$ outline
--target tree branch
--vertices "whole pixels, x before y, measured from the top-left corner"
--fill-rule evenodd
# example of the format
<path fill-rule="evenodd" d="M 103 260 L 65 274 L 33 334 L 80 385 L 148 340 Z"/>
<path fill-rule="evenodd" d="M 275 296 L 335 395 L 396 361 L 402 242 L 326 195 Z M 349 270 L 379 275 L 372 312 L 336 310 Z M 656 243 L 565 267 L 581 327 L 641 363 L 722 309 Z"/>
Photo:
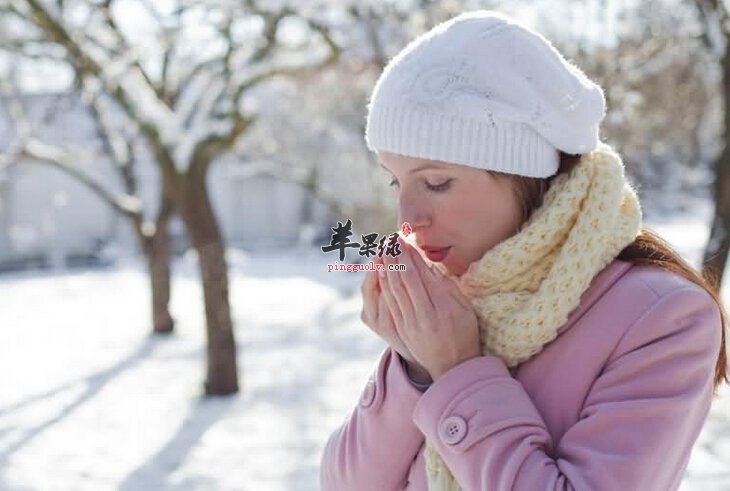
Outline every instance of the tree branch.
<path fill-rule="evenodd" d="M 105 6 L 97 10 L 101 13 L 104 23 L 121 48 L 114 54 L 119 56 L 123 53 L 131 53 L 133 50 L 122 33 L 114 18 L 111 14 L 112 1 L 107 1 Z M 152 87 L 159 96 L 159 91 L 139 62 L 139 58 L 136 56 L 132 63 L 137 68 L 151 88 Z"/>
<path fill-rule="evenodd" d="M 238 103 L 243 94 L 254 86 L 264 81 L 277 76 L 301 76 L 317 72 L 327 67 L 335 64 L 339 59 L 340 49 L 333 40 L 327 28 L 316 21 L 308 20 L 309 25 L 320 34 L 329 48 L 329 54 L 325 59 L 314 65 L 273 67 L 258 74 L 239 84 L 234 93 L 234 98 Z"/>
<path fill-rule="evenodd" d="M 286 16 L 297 14 L 288 6 L 276 12 L 271 12 L 260 9 L 252 0 L 247 0 L 246 4 L 251 12 L 262 17 L 265 22 L 263 33 L 264 39 L 267 41 L 251 55 L 248 60 L 249 63 L 257 63 L 269 56 L 276 44 L 276 35 L 281 22 Z"/>
<path fill-rule="evenodd" d="M 126 194 L 138 196 L 138 184 L 133 172 L 134 162 L 132 144 L 119 130 L 115 129 L 112 118 L 102 104 L 100 91 L 94 89 L 87 84 L 83 84 L 83 88 L 87 105 L 91 111 L 96 125 L 97 133 L 107 153 L 115 164 L 124 183 Z"/>
<path fill-rule="evenodd" d="M 216 158 L 232 147 L 240 136 L 248 129 L 255 120 L 255 116 L 247 116 L 240 113 L 241 100 L 246 91 L 258 84 L 276 76 L 301 76 L 317 72 L 336 63 L 339 59 L 340 49 L 333 40 L 327 27 L 313 20 L 306 20 L 312 29 L 318 32 L 329 49 L 329 55 L 318 63 L 311 65 L 287 67 L 277 67 L 266 70 L 238 85 L 232 95 L 233 113 L 225 115 L 232 120 L 231 130 L 222 134 L 214 134 L 198 142 L 192 153 L 192 161 L 194 165 L 201 165 L 206 167 Z"/>
<path fill-rule="evenodd" d="M 167 150 L 159 129 L 165 127 L 165 121 L 153 121 L 147 116 L 140 113 L 138 107 L 131 101 L 135 97 L 145 96 L 139 93 L 131 94 L 124 89 L 120 81 L 125 76 L 134 76 L 133 72 L 115 74 L 112 78 L 107 70 L 101 67 L 72 37 L 62 24 L 50 14 L 38 0 L 23 0 L 32 10 L 33 20 L 46 34 L 53 41 L 64 47 L 69 54 L 71 65 L 77 73 L 77 78 L 82 79 L 91 76 L 98 78 L 103 84 L 107 93 L 117 101 L 130 118 L 138 124 L 156 156 L 158 161 L 170 175 L 176 175 L 177 172 L 172 158 Z M 139 83 L 135 88 L 135 92 L 144 91 L 145 85 L 152 93 L 146 102 L 155 105 L 159 105 L 158 109 L 169 112 L 169 108 L 157 97 L 154 88 L 145 83 Z M 141 78 L 140 82 L 144 82 L 144 74 L 135 68 L 136 73 Z M 130 62 L 130 59 L 122 61 Z"/>
<path fill-rule="evenodd" d="M 25 143 L 20 153 L 20 158 L 27 158 L 51 165 L 64 172 L 83 184 L 118 212 L 134 220 L 142 218 L 142 207 L 140 201 L 137 197 L 128 195 L 116 196 L 104 186 L 75 165 L 78 157 L 69 152 L 33 139 L 29 139 Z"/>
<path fill-rule="evenodd" d="M 722 56 L 725 46 L 721 46 L 723 40 L 717 37 L 721 37 L 727 42 L 729 33 L 728 26 L 728 13 L 723 1 L 713 0 L 696 0 L 694 1 L 701 23 L 706 27 L 702 31 L 701 37 L 705 46 L 718 56 Z"/>

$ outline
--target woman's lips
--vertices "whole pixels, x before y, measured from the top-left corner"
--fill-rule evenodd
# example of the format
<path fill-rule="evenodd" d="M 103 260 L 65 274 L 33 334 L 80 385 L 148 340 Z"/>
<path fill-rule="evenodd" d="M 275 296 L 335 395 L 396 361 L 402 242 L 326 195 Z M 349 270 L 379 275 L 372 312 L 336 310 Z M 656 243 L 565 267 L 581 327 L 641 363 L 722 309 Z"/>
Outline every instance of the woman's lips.
<path fill-rule="evenodd" d="M 431 261 L 436 262 L 440 262 L 445 259 L 449 252 L 451 247 L 444 247 L 446 248 L 434 249 L 424 249 L 425 254 Z"/>

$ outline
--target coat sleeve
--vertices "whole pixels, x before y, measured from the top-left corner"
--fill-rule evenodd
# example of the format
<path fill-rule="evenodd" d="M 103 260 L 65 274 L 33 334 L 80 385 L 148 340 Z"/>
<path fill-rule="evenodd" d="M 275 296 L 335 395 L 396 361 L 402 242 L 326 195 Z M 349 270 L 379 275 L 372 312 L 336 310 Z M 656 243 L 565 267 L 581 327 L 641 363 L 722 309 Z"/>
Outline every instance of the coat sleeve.
<path fill-rule="evenodd" d="M 577 421 L 555 445 L 541 416 L 521 384 L 511 376 L 503 362 L 494 356 L 478 357 L 458 365 L 438 379 L 419 401 L 414 412 L 414 421 L 442 457 L 464 491 L 603 490 L 635 489 L 664 491 L 679 488 L 694 443 L 698 437 L 711 405 L 714 367 L 721 345 L 720 312 L 710 295 L 698 288 L 682 287 L 654 300 L 649 308 L 624 332 L 610 358 L 589 392 Z"/>
<path fill-rule="evenodd" d="M 340 491 L 379 490 L 390 491 L 403 490 L 407 486 L 410 467 L 424 442 L 424 436 L 415 425 L 411 416 L 416 404 L 422 393 L 412 386 L 404 370 L 397 352 L 388 347 L 382 353 L 375 371 L 368 381 L 357 404 L 349 414 L 345 422 L 329 437 L 323 453 L 320 470 L 321 491 Z"/>

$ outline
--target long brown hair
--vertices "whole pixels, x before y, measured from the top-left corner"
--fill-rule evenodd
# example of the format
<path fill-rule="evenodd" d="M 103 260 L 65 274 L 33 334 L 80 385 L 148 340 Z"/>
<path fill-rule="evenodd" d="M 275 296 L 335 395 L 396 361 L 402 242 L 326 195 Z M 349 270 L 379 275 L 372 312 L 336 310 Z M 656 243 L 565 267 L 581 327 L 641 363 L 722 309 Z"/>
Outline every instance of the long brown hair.
<path fill-rule="evenodd" d="M 720 311 L 721 319 L 721 346 L 715 366 L 713 381 L 713 394 L 717 397 L 717 389 L 722 382 L 730 383 L 727 370 L 726 339 L 726 327 L 727 314 L 719 294 L 719 286 L 716 275 L 709 271 L 698 272 L 690 265 L 659 236 L 648 228 L 643 227 L 634 241 L 623 249 L 616 258 L 640 265 L 653 265 L 675 273 L 705 289 L 715 301 Z M 539 207 L 548 188 L 553 179 L 558 175 L 569 172 L 580 161 L 581 155 L 567 154 L 560 151 L 560 162 L 558 172 L 552 176 L 545 178 L 535 178 L 490 172 L 511 179 L 522 205 L 522 222 L 526 221 L 534 210 Z"/>

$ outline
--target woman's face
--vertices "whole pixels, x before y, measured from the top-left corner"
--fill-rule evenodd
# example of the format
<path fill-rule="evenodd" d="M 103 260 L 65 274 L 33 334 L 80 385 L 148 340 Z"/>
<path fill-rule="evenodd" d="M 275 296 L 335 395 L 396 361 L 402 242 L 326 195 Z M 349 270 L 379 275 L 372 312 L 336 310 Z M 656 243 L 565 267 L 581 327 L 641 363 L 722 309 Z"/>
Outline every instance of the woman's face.
<path fill-rule="evenodd" d="M 481 258 L 485 252 L 517 232 L 522 220 L 521 205 L 509 180 L 492 175 L 483 170 L 445 162 L 411 157 L 383 151 L 378 153 L 383 166 L 390 175 L 398 207 L 398 223 L 408 222 L 416 235 L 416 243 L 428 256 L 430 260 L 440 262 L 454 275 L 462 275 L 471 263 Z"/>

